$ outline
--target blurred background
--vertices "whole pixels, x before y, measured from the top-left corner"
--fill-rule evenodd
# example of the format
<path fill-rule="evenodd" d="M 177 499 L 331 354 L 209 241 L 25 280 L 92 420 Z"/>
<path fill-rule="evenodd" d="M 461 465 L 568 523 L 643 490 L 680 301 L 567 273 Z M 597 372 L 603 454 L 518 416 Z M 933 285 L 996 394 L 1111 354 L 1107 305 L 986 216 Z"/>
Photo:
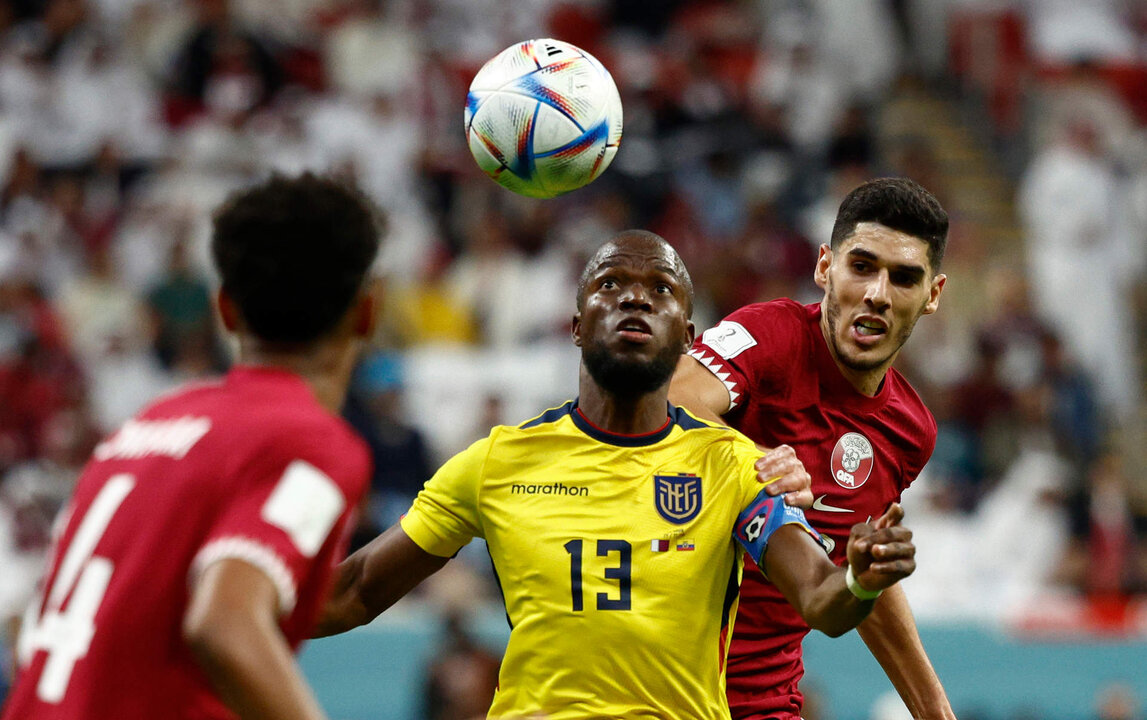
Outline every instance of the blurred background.
<path fill-rule="evenodd" d="M 358 537 L 363 542 L 395 519 L 438 464 L 498 423 L 517 423 L 575 394 L 577 357 L 568 334 L 577 274 L 589 253 L 617 230 L 641 226 L 665 236 L 684 256 L 698 288 L 696 323 L 701 330 L 742 304 L 784 296 L 816 301 L 811 269 L 845 192 L 871 176 L 908 175 L 936 193 L 952 218 L 942 308 L 922 321 L 898 362 L 935 414 L 941 429 L 934 458 L 903 499 L 919 548 L 919 572 L 904 583 L 934 663 L 963 720 L 1142 720 L 1147 699 L 1147 332 L 1147 3 L 1143 0 L 711 0 L 0 0 L 0 633 L 7 647 L 41 569 L 52 519 L 95 441 L 162 390 L 227 369 L 231 354 L 212 317 L 208 239 L 211 210 L 229 193 L 273 171 L 321 170 L 355 178 L 387 213 L 385 322 L 357 377 L 345 413 L 373 446 L 377 471 Z M 455 562 L 367 629 L 310 644 L 302 660 L 326 708 L 340 720 L 450 720 L 484 713 L 507 629 L 484 549 L 468 548 Z M 612 167 L 591 186 L 552 201 L 519 198 L 483 177 L 468 154 L 461 125 L 466 88 L 482 63 L 513 42 L 546 35 L 575 43 L 602 59 L 618 83 L 625 111 L 624 140 Z M 906 713 L 853 633 L 841 641 L 809 636 L 806 720 L 900 720 Z M 13 670 L 8 650 L 0 658 L 0 698 Z"/>

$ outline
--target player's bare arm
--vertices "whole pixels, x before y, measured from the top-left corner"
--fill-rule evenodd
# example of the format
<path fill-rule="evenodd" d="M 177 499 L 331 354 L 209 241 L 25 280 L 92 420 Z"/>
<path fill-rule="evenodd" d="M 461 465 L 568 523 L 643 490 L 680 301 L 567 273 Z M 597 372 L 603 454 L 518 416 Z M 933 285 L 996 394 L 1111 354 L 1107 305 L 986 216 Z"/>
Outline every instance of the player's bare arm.
<path fill-rule="evenodd" d="M 396 524 L 345 560 L 336 567 L 331 592 L 313 637 L 321 637 L 341 633 L 368 623 L 408 593 L 422 581 L 445 565 L 449 558 L 436 556 L 422 549 Z"/>
<path fill-rule="evenodd" d="M 729 394 L 723 383 L 711 372 L 692 357 L 684 354 L 679 361 L 669 388 L 669 399 L 671 403 L 685 408 L 700 418 L 723 425 L 727 425 L 722 416 L 729 408 Z M 811 477 L 791 446 L 783 445 L 771 449 L 758 445 L 764 454 L 756 465 L 760 481 L 769 483 L 766 490 L 772 496 L 784 494 L 786 505 L 810 508 L 814 500 L 811 488 Z"/>
<path fill-rule="evenodd" d="M 721 418 L 730 408 L 729 391 L 717 377 L 693 357 L 682 354 L 670 383 L 669 392 L 669 401 L 675 405 L 684 407 L 701 419 L 721 424 L 728 424 Z"/>
<path fill-rule="evenodd" d="M 242 560 L 224 559 L 211 564 L 196 581 L 183 625 L 183 635 L 223 701 L 243 720 L 319 720 L 326 717 L 304 681 L 290 649 L 278 626 L 279 596 L 275 585 L 263 571 Z"/>
<path fill-rule="evenodd" d="M 766 574 L 811 627 L 833 637 L 841 635 L 861 623 L 873 608 L 875 599 L 861 599 L 847 584 L 845 570 L 834 565 L 812 537 L 797 526 L 788 525 L 779 529 L 770 540 L 764 559 Z M 904 514 L 899 505 L 895 503 L 884 516 L 871 523 L 859 523 L 853 526 L 847 548 L 850 569 L 861 593 L 874 593 L 890 587 L 915 570 L 915 547 L 911 541 L 912 532 L 899 524 Z"/>
<path fill-rule="evenodd" d="M 956 716 L 939 678 L 925 652 L 909 605 L 902 586 L 897 585 L 887 589 L 876 602 L 872 612 L 857 628 L 858 633 L 883 669 L 914 718 L 921 720 L 955 720 Z"/>

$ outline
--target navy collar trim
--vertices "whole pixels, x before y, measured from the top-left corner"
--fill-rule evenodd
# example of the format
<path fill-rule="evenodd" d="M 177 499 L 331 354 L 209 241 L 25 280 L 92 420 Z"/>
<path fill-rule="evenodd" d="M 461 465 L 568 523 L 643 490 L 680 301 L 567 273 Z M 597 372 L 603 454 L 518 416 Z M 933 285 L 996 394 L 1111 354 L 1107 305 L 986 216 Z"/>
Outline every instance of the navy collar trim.
<path fill-rule="evenodd" d="M 677 424 L 678 409 L 667 403 L 667 418 L 664 426 L 651 433 L 636 435 L 629 435 L 609 432 L 598 427 L 585 418 L 578 408 L 577 399 L 567 405 L 570 418 L 576 427 L 590 437 L 601 442 L 620 447 L 641 447 L 653 445 L 666 438 Z"/>

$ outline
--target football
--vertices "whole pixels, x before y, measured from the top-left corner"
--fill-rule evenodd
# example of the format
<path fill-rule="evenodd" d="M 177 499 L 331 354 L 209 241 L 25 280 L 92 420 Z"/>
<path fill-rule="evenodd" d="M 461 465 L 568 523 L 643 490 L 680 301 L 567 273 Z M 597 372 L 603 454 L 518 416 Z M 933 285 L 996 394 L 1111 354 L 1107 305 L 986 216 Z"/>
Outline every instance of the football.
<path fill-rule="evenodd" d="M 469 89 L 465 110 L 465 127 L 469 148 L 480 168 L 498 183 L 515 192 L 534 198 L 549 198 L 575 190 L 593 181 L 608 167 L 618 149 L 622 132 L 622 108 L 618 90 L 608 70 L 589 53 L 568 43 L 552 39 L 536 39 L 512 45 L 487 62 L 474 77 Z"/>

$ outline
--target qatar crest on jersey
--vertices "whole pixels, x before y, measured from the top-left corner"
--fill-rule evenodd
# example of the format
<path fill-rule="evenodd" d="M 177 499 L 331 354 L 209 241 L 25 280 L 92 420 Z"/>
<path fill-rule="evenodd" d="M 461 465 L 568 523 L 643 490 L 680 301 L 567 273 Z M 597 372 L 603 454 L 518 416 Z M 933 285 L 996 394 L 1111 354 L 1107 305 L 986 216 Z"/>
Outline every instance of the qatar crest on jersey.
<path fill-rule="evenodd" d="M 839 438 L 833 450 L 830 461 L 830 467 L 834 480 L 841 486 L 848 489 L 856 489 L 865 484 L 869 477 L 874 463 L 874 452 L 871 442 L 863 435 L 856 432 L 848 432 Z"/>
<path fill-rule="evenodd" d="M 684 524 L 696 517 L 702 506 L 701 478 L 693 474 L 678 474 L 674 475 L 654 475 L 655 495 L 655 506 L 659 514 L 665 519 L 676 524 Z"/>

